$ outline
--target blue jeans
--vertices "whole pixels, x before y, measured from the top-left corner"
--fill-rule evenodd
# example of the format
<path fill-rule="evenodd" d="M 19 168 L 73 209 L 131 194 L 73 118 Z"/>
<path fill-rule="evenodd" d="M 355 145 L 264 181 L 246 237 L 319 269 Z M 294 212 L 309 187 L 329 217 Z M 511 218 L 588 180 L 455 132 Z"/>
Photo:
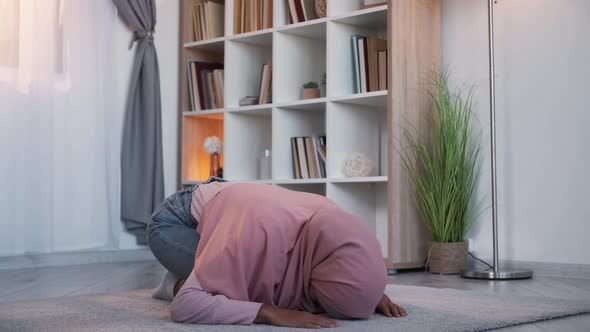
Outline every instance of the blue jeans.
<path fill-rule="evenodd" d="M 198 185 L 189 188 L 174 194 L 166 198 L 154 212 L 148 225 L 146 235 L 148 244 L 152 252 L 158 261 L 170 272 L 178 278 L 185 279 L 189 276 L 194 266 L 196 252 L 200 237 L 196 230 L 198 221 L 192 216 L 191 211 L 192 194 Z M 212 176 L 206 183 L 224 180 Z"/>

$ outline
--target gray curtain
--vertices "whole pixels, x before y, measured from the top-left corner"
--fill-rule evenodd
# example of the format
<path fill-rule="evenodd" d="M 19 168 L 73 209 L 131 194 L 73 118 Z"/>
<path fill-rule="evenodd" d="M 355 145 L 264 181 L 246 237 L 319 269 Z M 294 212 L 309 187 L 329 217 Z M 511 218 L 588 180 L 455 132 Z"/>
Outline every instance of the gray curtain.
<path fill-rule="evenodd" d="M 164 192 L 161 121 L 161 104 L 159 66 L 154 41 L 154 30 L 156 23 L 156 8 L 154 0 L 112 0 L 117 8 L 119 16 L 133 31 L 133 37 L 130 47 L 136 43 L 135 56 L 126 105 L 121 154 L 121 218 L 127 231 L 136 236 L 138 244 L 146 244 L 145 234 L 146 226 L 150 216 L 154 210 L 164 198 Z"/>

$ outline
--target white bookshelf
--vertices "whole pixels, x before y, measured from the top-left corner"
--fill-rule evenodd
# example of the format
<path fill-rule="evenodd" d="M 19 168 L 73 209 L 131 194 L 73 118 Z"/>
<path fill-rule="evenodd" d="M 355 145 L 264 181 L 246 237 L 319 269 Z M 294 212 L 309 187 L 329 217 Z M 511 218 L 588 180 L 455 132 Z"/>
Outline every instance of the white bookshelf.
<path fill-rule="evenodd" d="M 180 182 L 183 186 L 198 184 L 208 178 L 209 160 L 202 147 L 204 138 L 213 134 L 222 137 L 224 144 L 222 163 L 225 180 L 261 183 L 325 195 L 367 222 L 379 239 L 389 267 L 396 266 L 390 257 L 392 253 L 389 186 L 388 176 L 389 164 L 388 104 L 391 90 L 354 94 L 351 40 L 352 35 L 359 34 L 388 38 L 388 9 L 386 5 L 362 10 L 362 0 L 328 0 L 328 14 L 325 18 L 289 25 L 287 0 L 274 0 L 273 28 L 236 35 L 233 34 L 233 0 L 218 1 L 225 3 L 225 37 L 196 42 L 191 41 L 190 11 L 182 10 L 195 1 L 182 0 L 180 91 L 181 119 L 183 131 L 180 139 L 181 163 Z M 224 109 L 192 112 L 189 107 L 186 78 L 186 61 L 191 58 L 224 63 Z M 290 137 L 313 135 L 327 135 L 326 178 L 312 179 L 294 179 Z M 238 107 L 239 98 L 258 94 L 262 65 L 272 61 L 272 104 Z M 370 176 L 359 178 L 344 177 L 342 163 L 355 152 L 362 152 L 371 158 L 375 166 Z M 323 88 L 321 99 L 301 100 L 301 86 L 308 81 L 321 81 L 324 71 L 327 75 L 327 86 Z M 272 177 L 262 180 L 258 174 L 258 163 L 265 149 L 272 149 Z"/>

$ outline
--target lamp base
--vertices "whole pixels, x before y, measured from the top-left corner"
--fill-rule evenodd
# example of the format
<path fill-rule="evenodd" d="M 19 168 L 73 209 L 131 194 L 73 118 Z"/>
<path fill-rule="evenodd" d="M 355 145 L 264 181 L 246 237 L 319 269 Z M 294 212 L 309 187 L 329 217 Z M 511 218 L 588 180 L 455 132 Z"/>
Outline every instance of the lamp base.
<path fill-rule="evenodd" d="M 496 273 L 493 271 L 485 271 L 469 270 L 461 272 L 461 277 L 466 278 L 472 279 L 493 280 L 510 280 L 525 279 L 532 278 L 533 274 L 533 270 L 501 270 Z"/>

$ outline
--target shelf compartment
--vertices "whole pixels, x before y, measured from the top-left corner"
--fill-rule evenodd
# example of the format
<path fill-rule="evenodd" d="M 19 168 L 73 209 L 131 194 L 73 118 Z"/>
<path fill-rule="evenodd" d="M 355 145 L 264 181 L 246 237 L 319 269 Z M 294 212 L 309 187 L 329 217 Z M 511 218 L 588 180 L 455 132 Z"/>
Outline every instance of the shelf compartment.
<path fill-rule="evenodd" d="M 343 163 L 355 153 L 363 153 L 373 161 L 373 172 L 368 176 L 387 176 L 387 113 L 385 107 L 370 107 L 345 103 L 328 102 L 327 107 L 327 142 L 328 146 L 327 163 L 328 178 L 344 178 Z"/>
<path fill-rule="evenodd" d="M 225 82 L 225 104 L 226 108 L 233 109 L 239 108 L 239 100 L 246 96 L 259 96 L 260 92 L 260 83 L 263 65 L 271 63 L 272 57 L 272 36 L 268 34 L 270 44 L 265 43 L 260 44 L 245 42 L 244 38 L 239 41 L 235 40 L 226 42 Z M 272 74 L 274 80 L 275 73 Z"/>
<path fill-rule="evenodd" d="M 224 178 L 242 181 L 248 179 L 259 179 L 259 163 L 265 149 L 272 149 L 272 112 L 268 111 L 258 112 L 255 113 L 241 112 L 229 112 L 225 113 L 225 131 L 232 134 L 226 136 L 224 148 L 225 161 L 224 174 Z M 271 179 L 260 179 L 265 181 Z"/>
<path fill-rule="evenodd" d="M 326 185 L 323 183 L 299 183 L 285 184 L 277 183 L 278 186 L 291 190 L 317 194 L 323 196 L 327 195 L 326 194 Z"/>
<path fill-rule="evenodd" d="M 274 109 L 273 124 L 273 128 L 281 128 L 273 132 L 273 179 L 277 181 L 290 180 L 294 180 L 298 181 L 301 179 L 294 179 L 293 164 L 293 158 L 291 144 L 291 137 L 312 136 L 325 135 L 326 130 L 325 123 L 325 104 L 314 104 L 315 111 L 304 111 L 297 109 L 279 107 Z M 317 180 L 315 179 L 304 179 L 307 180 Z"/>
<path fill-rule="evenodd" d="M 389 233 L 387 215 L 388 206 L 387 183 L 327 183 L 326 196 L 335 202 L 346 211 L 357 216 L 367 223 L 370 229 L 377 237 L 381 246 L 381 249 L 384 257 L 388 257 L 388 235 Z"/>
<path fill-rule="evenodd" d="M 295 29 L 289 29 L 275 33 L 274 40 L 273 65 L 274 78 L 273 83 L 273 99 L 276 104 L 297 101 L 302 99 L 303 84 L 311 81 L 315 81 L 321 84 L 322 77 L 326 70 L 326 35 L 325 24 L 319 24 L 309 25 Z"/>
<path fill-rule="evenodd" d="M 210 136 L 217 136 L 223 143 L 224 139 L 224 121 L 223 114 L 218 118 L 187 116 L 182 118 L 182 133 L 181 138 L 182 142 L 181 159 L 181 179 L 184 184 L 187 181 L 204 181 L 209 178 L 210 166 L 210 156 L 205 150 L 203 144 L 206 138 Z M 223 153 L 220 157 L 220 164 L 223 168 L 224 162 Z"/>
<path fill-rule="evenodd" d="M 327 41 L 328 47 L 327 58 L 329 59 L 327 67 L 327 94 L 329 98 L 353 95 L 356 91 L 354 81 L 354 61 L 352 47 L 352 36 L 359 35 L 383 38 L 386 37 L 386 31 L 374 30 L 367 28 L 354 26 L 336 22 L 329 22 L 327 26 Z"/>

